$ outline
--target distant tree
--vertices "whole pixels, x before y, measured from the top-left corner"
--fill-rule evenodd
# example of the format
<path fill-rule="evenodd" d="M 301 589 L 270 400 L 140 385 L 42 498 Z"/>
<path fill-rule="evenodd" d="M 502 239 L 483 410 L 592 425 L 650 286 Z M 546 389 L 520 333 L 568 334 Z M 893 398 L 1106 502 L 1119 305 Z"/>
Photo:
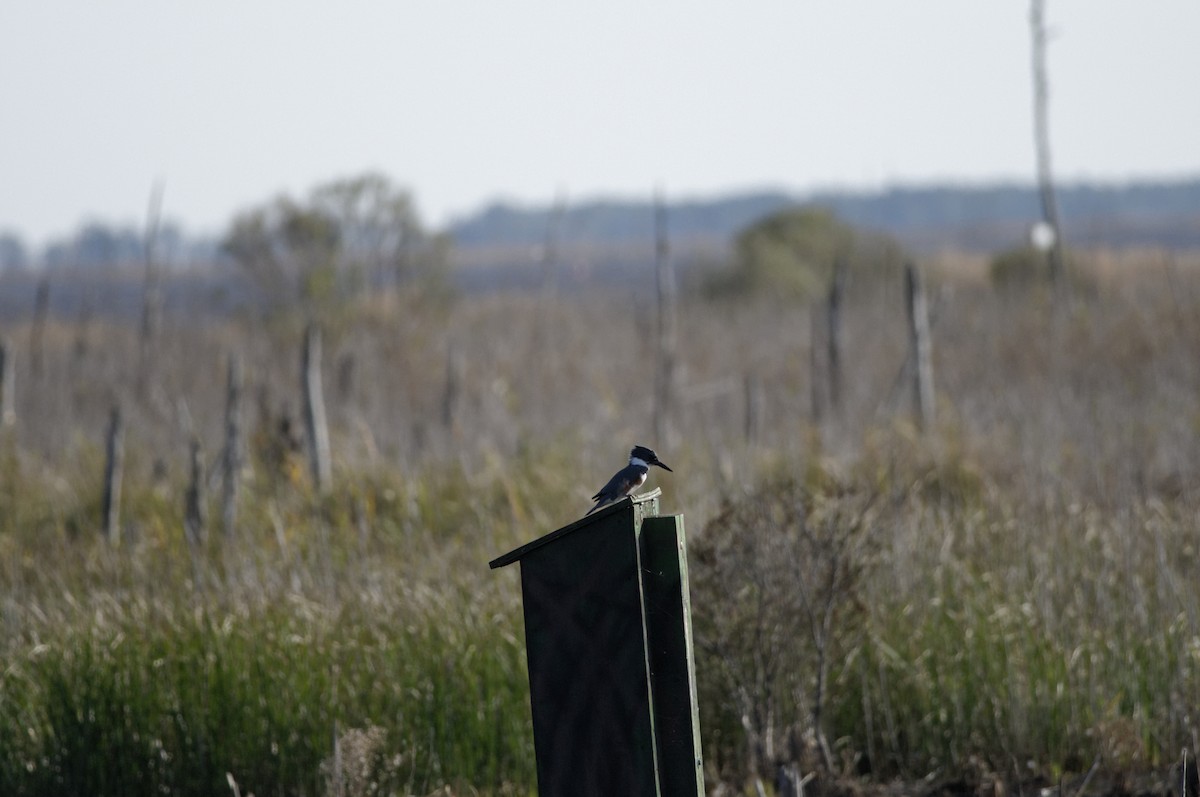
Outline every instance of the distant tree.
<path fill-rule="evenodd" d="M 143 242 L 141 233 L 131 227 L 116 227 L 97 222 L 87 222 L 68 238 L 55 240 L 49 243 L 43 251 L 42 260 L 48 267 L 57 268 L 79 266 L 91 268 L 105 268 L 127 263 L 140 262 L 143 254 Z"/>
<path fill-rule="evenodd" d="M 23 241 L 14 233 L 5 232 L 0 234 L 0 272 L 25 269 L 29 267 L 30 263 L 28 251 Z"/>
<path fill-rule="evenodd" d="M 304 208 L 287 197 L 281 197 L 266 206 L 248 211 L 235 218 L 223 243 L 223 249 L 258 282 L 267 297 L 286 305 L 316 303 L 327 296 L 332 286 L 338 233 L 335 221 L 313 210 Z"/>
<path fill-rule="evenodd" d="M 445 240 L 429 235 L 423 228 L 410 194 L 390 184 L 387 178 L 378 174 L 366 174 L 357 177 L 328 183 L 318 187 L 312 194 L 312 206 L 336 222 L 340 235 L 339 257 L 343 270 L 355 272 L 372 285 L 391 282 L 400 283 L 416 278 L 427 278 L 445 265 Z"/>
<path fill-rule="evenodd" d="M 86 224 L 76 235 L 76 250 L 79 261 L 82 265 L 101 266 L 109 266 L 127 262 L 141 261 L 143 245 L 142 238 L 139 232 L 131 228 L 116 228 L 96 222 Z"/>
<path fill-rule="evenodd" d="M 996 288 L 1005 291 L 1016 291 L 1022 294 L 1043 288 L 1058 289 L 1065 287 L 1074 295 L 1089 295 L 1095 292 L 1096 285 L 1085 273 L 1074 267 L 1075 263 L 1070 252 L 1066 252 L 1063 272 L 1056 282 L 1054 274 L 1046 268 L 1046 252 L 1032 243 L 1000 251 L 993 255 L 989 263 L 989 277 Z"/>
<path fill-rule="evenodd" d="M 119 243 L 117 235 L 112 231 L 99 224 L 88 224 L 80 230 L 75 238 L 74 250 L 78 262 L 90 265 L 109 265 L 116 261 L 119 255 Z"/>
<path fill-rule="evenodd" d="M 329 302 L 350 298 L 368 287 L 379 288 L 419 280 L 426 284 L 442 278 L 448 264 L 448 241 L 424 231 L 409 193 L 395 187 L 382 175 L 370 174 L 323 184 L 312 191 L 307 202 L 302 203 L 285 196 L 236 216 L 224 239 L 222 248 L 257 281 L 269 296 L 286 305 L 299 304 L 310 311 Z"/>
<path fill-rule="evenodd" d="M 842 222 L 831 212 L 823 208 L 810 206 L 784 210 L 770 215 L 741 231 L 735 239 L 732 270 L 713 277 L 708 287 L 713 294 L 768 291 L 795 298 L 806 298 L 820 295 L 829 288 L 835 262 L 842 260 L 850 273 L 866 273 L 899 268 L 903 262 L 903 254 L 898 244 L 887 236 L 860 231 Z"/>
<path fill-rule="evenodd" d="M 56 269 L 71 266 L 74 262 L 74 241 L 70 239 L 57 239 L 48 243 L 42 251 L 41 258 L 42 263 L 49 268 Z"/>

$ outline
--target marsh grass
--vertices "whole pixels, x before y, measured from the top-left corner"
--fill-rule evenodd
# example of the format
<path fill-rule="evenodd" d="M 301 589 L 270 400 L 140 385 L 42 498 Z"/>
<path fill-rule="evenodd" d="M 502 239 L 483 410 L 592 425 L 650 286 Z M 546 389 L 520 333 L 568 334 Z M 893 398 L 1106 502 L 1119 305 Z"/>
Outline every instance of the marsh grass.
<path fill-rule="evenodd" d="M 842 547 L 811 548 L 803 553 L 808 574 L 795 577 L 783 563 L 793 556 L 780 548 L 793 534 L 787 522 L 758 524 L 748 518 L 731 528 L 708 528 L 698 542 L 692 593 L 696 606 L 719 604 L 720 612 L 695 618 L 701 675 L 702 720 L 713 777 L 735 782 L 772 777 L 779 761 L 799 761 L 807 770 L 878 779 L 973 775 L 1011 782 L 1084 774 L 1096 760 L 1110 773 L 1166 772 L 1180 749 L 1192 743 L 1200 694 L 1200 590 L 1195 583 L 1197 506 L 1158 500 L 1133 501 L 1116 517 L 1096 507 L 1069 506 L 1051 510 L 1015 501 L 972 465 L 964 488 L 961 467 L 945 461 L 938 466 L 862 467 L 856 475 L 822 474 L 808 480 L 797 500 L 861 506 L 864 492 L 875 494 L 869 544 L 848 547 L 860 528 L 853 511 L 843 513 Z M 826 645 L 832 662 L 822 728 L 813 728 L 812 697 L 819 646 L 796 592 L 826 586 L 838 566 L 859 570 L 859 580 L 841 586 L 837 633 Z M 772 506 L 797 489 L 766 480 L 733 511 Z M 821 734 L 831 740 L 833 768 L 824 765 L 816 746 Z M 722 551 L 728 539 L 749 556 Z M 887 479 L 864 480 L 865 473 L 888 473 Z M 839 565 L 836 557 L 851 554 L 854 563 Z"/>
<path fill-rule="evenodd" d="M 184 541 L 177 492 L 140 486 L 126 492 L 125 528 L 138 530 L 115 549 L 76 528 L 95 513 L 89 488 L 58 490 L 21 473 L 32 489 L 20 491 L 23 509 L 0 538 L 4 550 L 0 692 L 0 794 L 227 794 L 227 772 L 246 794 L 323 794 L 322 763 L 331 757 L 335 736 L 359 728 L 375 728 L 385 743 L 369 777 L 377 793 L 424 794 L 446 784 L 487 787 L 500 793 L 527 791 L 534 775 L 519 595 L 504 579 L 487 578 L 486 557 L 520 541 L 518 519 L 529 520 L 541 481 L 508 484 L 449 465 L 412 481 L 369 472 L 320 499 L 302 488 L 281 497 L 273 484 L 260 483 L 248 499 L 244 536 L 229 541 L 213 529 L 207 547 L 191 550 Z"/>
<path fill-rule="evenodd" d="M 132 392 L 136 353 L 132 331 L 95 320 L 86 334 L 93 361 L 76 357 L 69 328 L 49 337 L 42 382 L 18 378 L 18 425 L 0 435 L 0 794 L 230 794 L 230 775 L 243 794 L 325 794 L 354 784 L 372 794 L 532 794 L 534 771 L 517 573 L 487 571 L 487 560 L 574 519 L 650 422 L 650 360 L 636 356 L 649 305 L 644 296 L 551 301 L 531 296 L 491 296 L 428 307 L 391 296 L 372 300 L 329 335 L 326 379 L 335 454 L 335 489 L 321 498 L 276 432 L 299 383 L 294 325 L 167 324 L 152 396 Z M 797 615 L 794 585 L 757 585 L 733 559 L 693 560 L 696 633 L 749 594 L 768 608 L 762 643 L 724 646 L 769 663 L 772 720 L 751 730 L 770 736 L 772 757 L 751 753 L 743 707 L 712 648 L 699 645 L 697 666 L 708 779 L 743 786 L 785 760 L 829 776 L 918 779 L 967 775 L 1017 783 L 1084 772 L 1098 758 L 1111 773 L 1163 770 L 1196 737 L 1200 699 L 1200 587 L 1196 531 L 1200 526 L 1200 279 L 1193 263 L 1105 256 L 1094 270 L 1094 290 L 1068 309 L 991 288 L 946 260 L 934 274 L 934 347 L 940 426 L 920 435 L 891 395 L 904 359 L 900 281 L 850 285 L 845 312 L 845 407 L 816 425 L 810 412 L 813 310 L 769 298 L 711 303 L 692 297 L 681 305 L 679 443 L 667 458 L 677 472 L 655 474 L 667 512 L 686 511 L 695 551 L 733 529 L 705 528 L 732 502 L 757 501 L 788 479 L 832 520 L 830 540 L 855 528 L 853 502 L 869 496 L 871 509 L 829 641 L 821 723 L 831 756 L 813 755 L 813 636 Z M 213 463 L 221 442 L 224 355 L 235 346 L 246 358 L 248 453 L 238 535 L 225 539 L 214 524 L 205 546 L 189 549 L 182 532 L 188 439 L 196 433 Z M 114 397 L 131 409 L 121 548 L 98 539 L 103 419 Z M 743 438 L 742 385 L 749 374 L 761 378 L 763 442 Z M 442 424 L 450 343 L 464 362 L 458 416 Z M 777 540 L 747 536 L 746 550 L 770 551 Z M 782 574 L 812 579 L 820 568 Z"/>
<path fill-rule="evenodd" d="M 106 619 L 104 626 L 37 645 L 8 666 L 4 684 L 5 703 L 17 710 L 5 712 L 4 785 L 7 794 L 151 793 L 210 794 L 225 792 L 226 772 L 255 793 L 317 793 L 320 762 L 329 756 L 335 728 L 378 727 L 386 731 L 395 759 L 389 774 L 411 793 L 425 793 L 467 771 L 476 782 L 498 785 L 528 781 L 531 758 L 520 641 L 500 628 L 496 618 L 458 617 L 448 631 L 431 618 L 397 618 L 385 607 L 344 606 L 336 613 L 309 605 L 214 615 L 206 611 L 175 617 L 147 618 L 140 611 Z"/>

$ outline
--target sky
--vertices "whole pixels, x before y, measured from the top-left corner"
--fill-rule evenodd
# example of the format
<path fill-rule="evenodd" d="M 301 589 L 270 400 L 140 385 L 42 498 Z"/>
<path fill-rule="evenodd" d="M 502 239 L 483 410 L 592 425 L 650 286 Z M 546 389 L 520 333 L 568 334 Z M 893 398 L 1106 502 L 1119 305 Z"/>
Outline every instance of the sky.
<path fill-rule="evenodd" d="M 522 0 L 156 1 L 4 0 L 0 10 L 0 226 L 35 245 L 69 234 L 85 221 L 142 225 L 154 184 L 164 185 L 163 214 L 194 234 L 220 234 L 235 214 L 285 193 L 302 198 L 318 183 L 376 170 L 411 191 L 424 221 L 435 228 L 499 200 L 536 204 L 604 197 L 646 198 L 659 186 L 668 198 L 695 199 L 748 190 L 876 189 L 936 182 L 1032 181 L 1034 172 L 1028 0 Z M 1055 174 L 1064 181 L 1200 177 L 1200 3 L 1195 0 L 1046 0 L 1049 29 L 1050 122 Z"/>

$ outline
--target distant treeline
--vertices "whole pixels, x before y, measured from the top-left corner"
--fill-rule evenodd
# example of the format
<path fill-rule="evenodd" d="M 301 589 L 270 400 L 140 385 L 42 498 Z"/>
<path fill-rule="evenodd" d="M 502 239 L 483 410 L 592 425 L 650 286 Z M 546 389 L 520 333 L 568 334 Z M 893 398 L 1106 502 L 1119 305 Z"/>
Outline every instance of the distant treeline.
<path fill-rule="evenodd" d="M 741 229 L 768 214 L 792 205 L 815 204 L 830 208 L 846 222 L 894 235 L 904 244 L 920 251 L 950 246 L 990 252 L 1019 244 L 1030 224 L 1041 216 L 1033 185 L 1006 185 L 901 187 L 873 193 L 853 192 L 824 192 L 805 195 L 776 192 L 751 193 L 700 201 L 670 202 L 671 236 L 725 242 Z M 1200 247 L 1200 178 L 1179 181 L 1140 182 L 1118 185 L 1064 184 L 1058 192 L 1067 240 L 1079 245 L 1155 245 L 1173 248 Z M 554 236 L 565 244 L 615 244 L 653 238 L 652 199 L 648 196 L 641 200 L 584 202 L 564 208 Z M 496 204 L 453 225 L 450 231 L 457 245 L 469 247 L 537 245 L 546 240 L 556 208 Z"/>
<path fill-rule="evenodd" d="M 722 247 L 741 229 L 789 205 L 820 205 L 833 210 L 844 222 L 892 235 L 916 253 L 951 247 L 969 251 L 994 252 L 1019 245 L 1040 213 L 1034 186 L 1013 184 L 947 185 L 899 187 L 877 192 L 828 191 L 806 194 L 766 191 L 724 196 L 711 199 L 669 201 L 669 230 L 673 241 Z M 1146 181 L 1121 184 L 1064 184 L 1058 193 L 1068 243 L 1085 246 L 1156 246 L 1173 249 L 1200 249 L 1200 177 L 1175 181 Z M 468 250 L 542 246 L 551 238 L 562 247 L 619 247 L 653 240 L 653 203 L 648 191 L 646 198 L 621 200 L 589 200 L 559 208 L 552 203 L 534 206 L 496 203 L 449 225 L 447 232 L 457 247 Z M 92 267 L 143 262 L 145 232 L 133 226 L 88 222 L 71 234 L 52 241 L 39 250 L 28 245 L 18 234 L 0 229 L 0 271 L 37 267 Z M 166 222 L 157 230 L 156 257 L 166 266 L 212 262 L 222 256 L 217 230 L 206 236 L 190 236 L 176 223 Z"/>
<path fill-rule="evenodd" d="M 31 246 L 17 234 L 0 228 L 0 272 L 40 267 L 59 269 L 105 267 L 143 262 L 145 258 L 146 236 L 144 230 L 129 224 L 113 225 L 98 221 L 89 221 L 81 225 L 74 233 L 51 240 L 41 248 Z M 166 266 L 213 261 L 218 255 L 218 244 L 215 239 L 189 236 L 178 223 L 167 222 L 157 229 L 155 239 L 155 258 Z"/>

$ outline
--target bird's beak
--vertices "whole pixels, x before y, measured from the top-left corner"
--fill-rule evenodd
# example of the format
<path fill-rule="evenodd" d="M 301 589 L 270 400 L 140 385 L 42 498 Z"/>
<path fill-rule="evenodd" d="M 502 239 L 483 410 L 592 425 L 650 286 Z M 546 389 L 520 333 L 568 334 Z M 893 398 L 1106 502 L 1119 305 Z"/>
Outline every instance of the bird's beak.
<path fill-rule="evenodd" d="M 657 459 L 655 459 L 651 464 L 655 465 L 668 471 L 673 472 L 671 468 L 664 463 Z"/>

